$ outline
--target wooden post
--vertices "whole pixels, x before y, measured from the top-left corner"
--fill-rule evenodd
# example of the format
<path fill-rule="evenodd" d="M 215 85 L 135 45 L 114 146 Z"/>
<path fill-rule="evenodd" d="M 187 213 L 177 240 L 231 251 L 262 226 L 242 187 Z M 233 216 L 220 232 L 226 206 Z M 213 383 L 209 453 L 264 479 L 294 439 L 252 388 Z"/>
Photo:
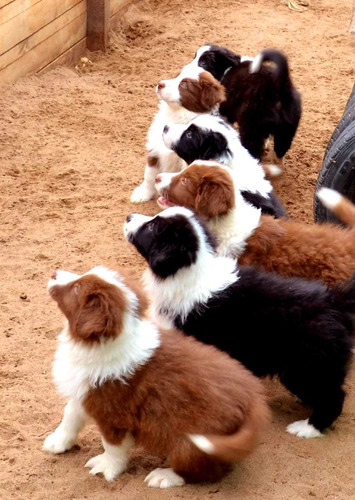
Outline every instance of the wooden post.
<path fill-rule="evenodd" d="M 106 51 L 108 47 L 108 37 L 110 13 L 110 0 L 87 0 L 87 48 L 91 51 L 98 51 L 96 50 Z"/>

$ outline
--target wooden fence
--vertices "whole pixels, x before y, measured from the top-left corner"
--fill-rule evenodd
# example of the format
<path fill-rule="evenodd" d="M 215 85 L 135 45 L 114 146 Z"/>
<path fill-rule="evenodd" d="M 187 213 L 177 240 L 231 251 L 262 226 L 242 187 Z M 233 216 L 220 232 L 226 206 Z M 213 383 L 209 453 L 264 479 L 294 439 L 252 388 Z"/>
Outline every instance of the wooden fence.
<path fill-rule="evenodd" d="M 86 48 L 90 50 L 106 50 L 108 42 L 108 32 L 117 24 L 124 8 L 130 4 L 133 0 L 0 0 L 0 84 L 12 83 L 24 75 L 42 72 L 58 64 L 71 63 L 77 60 L 84 52 Z"/>

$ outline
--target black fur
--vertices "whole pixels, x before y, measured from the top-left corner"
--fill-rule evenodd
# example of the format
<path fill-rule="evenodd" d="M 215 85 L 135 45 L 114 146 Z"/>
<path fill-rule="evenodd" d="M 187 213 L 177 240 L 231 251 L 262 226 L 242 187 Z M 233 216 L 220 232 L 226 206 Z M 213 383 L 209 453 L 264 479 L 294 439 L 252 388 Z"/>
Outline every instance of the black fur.
<path fill-rule="evenodd" d="M 343 386 L 352 355 L 352 315 L 355 311 L 355 278 L 345 284 L 330 289 L 319 282 L 295 278 L 286 278 L 251 267 L 243 266 L 238 269 L 239 280 L 221 291 L 214 293 L 206 303 L 196 303 L 192 311 L 184 319 L 162 305 L 161 313 L 166 315 L 179 329 L 203 342 L 214 345 L 240 361 L 257 376 L 277 376 L 285 387 L 314 409 L 308 422 L 320 431 L 326 430 L 341 413 L 345 394 Z M 156 270 L 150 264 L 152 257 L 166 263 L 164 277 L 177 274 L 182 253 L 188 248 L 192 250 L 188 261 L 195 262 L 200 248 L 206 245 L 206 241 L 200 241 L 190 222 L 182 223 L 183 216 L 164 219 L 158 216 L 146 225 L 154 224 L 154 231 L 138 232 L 132 242 L 140 253 L 145 256 L 154 274 Z M 174 226 L 174 240 L 170 243 L 170 232 L 165 231 L 168 225 Z M 212 268 L 205 268 L 205 273 L 213 272 Z M 141 252 L 142 246 L 150 251 Z M 181 268 L 188 265 L 186 260 Z"/>
<path fill-rule="evenodd" d="M 281 159 L 291 146 L 293 138 L 298 127 L 302 111 L 301 98 L 300 94 L 293 85 L 290 77 L 287 59 L 282 52 L 270 49 L 261 52 L 263 60 L 276 63 L 276 68 L 262 64 L 260 70 L 255 73 L 250 73 L 251 61 L 240 62 L 240 56 L 223 47 L 211 45 L 209 50 L 200 56 L 198 65 L 208 71 L 226 87 L 226 99 L 220 106 L 219 112 L 231 123 L 237 122 L 239 127 L 241 142 L 255 158 L 261 159 L 264 147 L 264 142 L 271 134 L 274 138 L 274 149 L 277 156 Z"/>
<path fill-rule="evenodd" d="M 202 128 L 192 123 L 182 134 L 179 140 L 171 145 L 171 149 L 180 157 L 189 164 L 196 160 L 214 160 L 224 162 L 225 158 L 232 157 L 232 153 L 228 146 L 227 138 L 221 133 L 207 128 Z M 261 209 L 262 213 L 272 215 L 276 218 L 285 217 L 289 217 L 285 208 L 273 191 L 271 192 L 269 197 L 265 197 L 259 194 L 243 191 L 242 194 L 247 201 L 256 207 Z M 228 127 L 231 126 L 222 121 L 219 121 Z"/>
<path fill-rule="evenodd" d="M 173 220 L 157 216 L 150 221 L 142 225 L 134 235 L 130 234 L 128 238 L 130 243 L 134 245 L 142 256 L 146 259 L 150 267 L 156 275 L 163 279 L 173 274 L 183 267 L 187 267 L 195 262 L 199 246 L 195 233 L 193 228 L 186 218 L 181 215 L 176 215 Z M 216 244 L 215 239 L 201 221 L 200 225 L 205 234 L 208 245 L 215 250 Z M 161 241 L 161 246 L 157 247 L 156 242 Z M 180 241 L 181 234 L 184 234 L 184 240 Z M 131 215 L 127 215 L 128 222 Z"/>

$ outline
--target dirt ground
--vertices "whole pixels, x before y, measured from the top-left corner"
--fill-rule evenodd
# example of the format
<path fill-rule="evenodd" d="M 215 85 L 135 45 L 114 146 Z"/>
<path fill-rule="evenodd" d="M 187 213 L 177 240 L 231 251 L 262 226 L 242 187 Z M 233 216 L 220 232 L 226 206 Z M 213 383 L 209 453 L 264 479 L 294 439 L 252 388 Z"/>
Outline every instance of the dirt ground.
<path fill-rule="evenodd" d="M 145 161 L 145 136 L 157 106 L 154 88 L 159 79 L 171 77 L 192 58 L 197 47 L 207 42 L 224 45 L 242 54 L 254 55 L 264 47 L 277 47 L 288 53 L 294 82 L 302 93 L 304 111 L 299 130 L 286 159 L 284 174 L 273 185 L 294 219 L 312 223 L 314 189 L 324 150 L 331 133 L 339 119 L 354 82 L 354 59 L 355 37 L 348 34 L 353 0 L 311 0 L 309 10 L 303 13 L 292 12 L 279 0 L 213 0 L 168 1 L 149 0 L 137 2 L 128 12 L 121 27 L 111 37 L 112 47 L 108 54 L 88 54 L 93 63 L 88 69 L 58 68 L 39 77 L 26 78 L 0 91 L 0 110 L 1 219 L 0 226 L 1 264 L 0 313 L 0 498 L 39 499 L 134 499 L 178 498 L 223 500 L 228 499 L 355 499 L 355 368 L 350 374 L 347 385 L 348 395 L 343 413 L 324 439 L 301 440 L 284 432 L 288 423 L 308 416 L 308 411 L 276 382 L 265 381 L 273 414 L 272 424 L 263 442 L 253 455 L 235 467 L 230 475 L 218 484 L 187 486 L 164 491 L 148 488 L 143 482 L 145 475 L 162 462 L 138 449 L 133 454 L 128 471 L 110 484 L 100 476 L 92 477 L 83 466 L 89 458 L 101 452 L 100 438 L 94 424 L 84 431 L 76 448 L 62 456 L 52 456 L 40 450 L 45 436 L 54 430 L 61 418 L 64 402 L 56 393 L 51 377 L 51 364 L 63 318 L 47 294 L 46 283 L 52 272 L 59 268 L 82 273 L 99 264 L 132 268 L 138 278 L 144 268 L 144 262 L 122 238 L 122 224 L 127 214 L 134 211 L 150 214 L 159 212 L 155 201 L 135 206 L 129 203 L 129 195 L 142 178 Z"/>

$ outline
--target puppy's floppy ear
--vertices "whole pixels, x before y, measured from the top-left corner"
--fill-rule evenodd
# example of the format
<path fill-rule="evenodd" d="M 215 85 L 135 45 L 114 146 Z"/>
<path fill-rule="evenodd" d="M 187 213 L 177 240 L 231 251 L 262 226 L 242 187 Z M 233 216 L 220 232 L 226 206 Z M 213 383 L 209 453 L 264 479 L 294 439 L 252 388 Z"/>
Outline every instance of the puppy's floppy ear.
<path fill-rule="evenodd" d="M 218 215 L 225 215 L 235 205 L 235 200 L 234 185 L 229 179 L 219 178 L 213 175 L 205 175 L 199 187 L 195 202 L 195 210 L 197 214 L 207 216 L 208 218 L 212 218 Z"/>
<path fill-rule="evenodd" d="M 204 109 L 208 111 L 212 109 L 216 105 L 226 100 L 225 87 L 218 82 L 209 72 L 205 72 L 200 75 L 201 95 L 201 103 Z"/>
<path fill-rule="evenodd" d="M 72 320 L 70 325 L 72 334 L 79 339 L 84 340 L 97 341 L 101 338 L 107 339 L 116 337 L 122 329 L 123 319 L 123 313 L 125 309 L 125 298 L 120 290 L 116 290 L 114 299 L 109 293 L 101 292 L 93 292 L 86 296 L 83 303 Z"/>

